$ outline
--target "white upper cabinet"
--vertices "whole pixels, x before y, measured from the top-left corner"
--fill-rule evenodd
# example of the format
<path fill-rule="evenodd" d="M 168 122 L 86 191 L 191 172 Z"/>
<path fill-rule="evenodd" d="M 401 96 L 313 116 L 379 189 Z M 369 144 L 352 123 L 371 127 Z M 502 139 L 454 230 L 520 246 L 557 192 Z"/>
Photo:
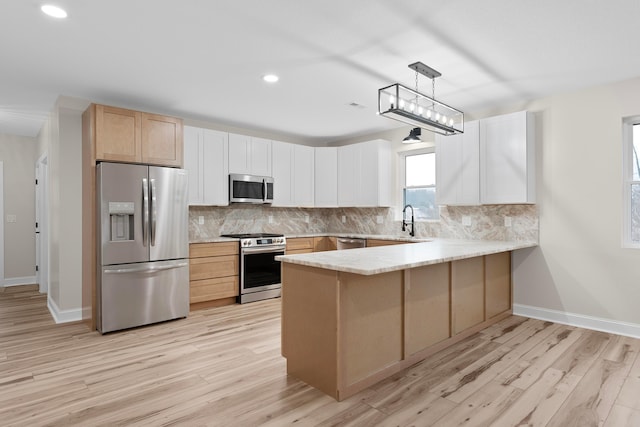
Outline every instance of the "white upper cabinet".
<path fill-rule="evenodd" d="M 292 144 L 276 141 L 272 141 L 272 174 L 274 181 L 274 195 L 273 206 L 293 206 L 292 179 L 292 171 L 293 153 Z"/>
<path fill-rule="evenodd" d="M 480 121 L 479 133 L 480 161 L 480 199 L 483 204 L 498 204 L 535 203 L 535 149 L 534 118 L 533 113 L 523 111 L 510 114 L 488 118 Z"/>
<path fill-rule="evenodd" d="M 315 168 L 314 189 L 315 207 L 338 207 L 338 147 L 315 147 L 314 158 Z"/>
<path fill-rule="evenodd" d="M 287 206 L 310 207 L 314 207 L 314 156 L 313 147 L 309 147 L 300 145 L 276 141 L 272 141 L 272 175 L 274 179 L 274 197 L 273 206 Z"/>
<path fill-rule="evenodd" d="M 188 198 L 190 205 L 216 205 L 221 206 L 228 205 L 228 139 L 227 133 L 206 129 L 184 126 L 184 166 L 189 174 Z"/>
<path fill-rule="evenodd" d="M 436 135 L 436 193 L 437 203 L 441 205 L 515 204 L 535 203 L 535 153 L 534 120 L 532 113 L 523 111 L 465 123 L 465 132 L 461 135 L 449 136 Z"/>
<path fill-rule="evenodd" d="M 294 144 L 293 151 L 293 173 L 292 178 L 294 202 L 296 206 L 305 207 L 314 207 L 314 171 L 315 167 L 314 160 L 314 148 L 307 146 Z"/>
<path fill-rule="evenodd" d="M 272 172 L 272 141 L 266 139 L 234 134 L 229 134 L 229 153 L 228 157 L 229 173 L 257 175 L 264 176 L 271 176 Z"/>
<path fill-rule="evenodd" d="M 448 136 L 437 134 L 435 139 L 436 147 L 436 203 L 440 205 L 478 205 L 480 201 L 480 190 L 479 181 L 480 177 L 479 144 L 479 121 L 465 122 L 463 134 Z"/>
<path fill-rule="evenodd" d="M 391 142 L 382 140 L 376 140 L 367 142 L 338 147 L 338 205 L 343 207 L 354 206 L 391 206 L 393 202 L 393 196 L 394 180 L 392 174 Z"/>

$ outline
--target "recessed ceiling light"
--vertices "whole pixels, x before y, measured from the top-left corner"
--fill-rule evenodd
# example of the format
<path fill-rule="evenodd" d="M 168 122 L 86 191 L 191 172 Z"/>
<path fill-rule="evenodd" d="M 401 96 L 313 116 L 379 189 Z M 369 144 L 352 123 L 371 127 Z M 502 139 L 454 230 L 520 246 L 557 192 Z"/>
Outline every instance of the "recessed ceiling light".
<path fill-rule="evenodd" d="M 278 81 L 279 79 L 280 78 L 276 75 L 274 74 L 267 74 L 262 77 L 264 81 L 270 83 L 274 83 Z"/>
<path fill-rule="evenodd" d="M 67 16 L 67 12 L 61 8 L 53 5 L 44 5 L 41 7 L 41 11 L 49 16 L 56 18 L 66 18 Z"/>

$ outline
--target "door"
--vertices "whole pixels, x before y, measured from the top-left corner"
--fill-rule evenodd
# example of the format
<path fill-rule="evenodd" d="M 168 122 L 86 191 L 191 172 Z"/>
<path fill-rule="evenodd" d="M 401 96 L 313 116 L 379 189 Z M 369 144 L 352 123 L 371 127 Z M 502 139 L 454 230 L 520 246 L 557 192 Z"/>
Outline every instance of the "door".
<path fill-rule="evenodd" d="M 187 260 L 149 263 L 103 266 L 101 276 L 98 306 L 99 312 L 98 329 L 101 333 L 188 316 L 189 307 L 189 269 Z"/>
<path fill-rule="evenodd" d="M 35 226 L 36 240 L 36 282 L 39 286 L 39 293 L 48 293 L 48 222 L 48 162 L 47 155 L 45 154 L 39 158 L 36 164 L 36 201 L 35 205 L 36 209 L 36 222 Z"/>
<path fill-rule="evenodd" d="M 188 258 L 188 186 L 187 171 L 183 169 L 156 167 L 149 167 L 150 207 L 150 261 Z"/>
<path fill-rule="evenodd" d="M 97 211 L 101 221 L 100 232 L 101 243 L 98 248 L 101 265 L 120 264 L 149 261 L 148 243 L 149 239 L 149 232 L 144 232 L 144 224 L 151 220 L 144 213 L 143 205 L 148 202 L 148 191 L 144 188 L 148 186 L 148 166 L 104 162 L 97 165 L 97 174 L 98 202 Z"/>

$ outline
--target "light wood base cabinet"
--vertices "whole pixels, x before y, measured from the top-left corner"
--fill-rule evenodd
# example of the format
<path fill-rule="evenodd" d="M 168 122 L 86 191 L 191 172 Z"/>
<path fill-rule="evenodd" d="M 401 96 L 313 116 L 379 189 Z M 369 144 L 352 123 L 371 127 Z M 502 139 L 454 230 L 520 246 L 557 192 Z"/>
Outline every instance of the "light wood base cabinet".
<path fill-rule="evenodd" d="M 237 242 L 221 242 L 219 243 L 196 243 L 190 245 L 190 302 L 192 310 L 202 308 L 235 303 L 235 297 L 239 295 L 239 246 Z"/>
<path fill-rule="evenodd" d="M 314 252 L 314 237 L 302 237 L 298 238 L 291 238 L 286 240 L 286 248 L 285 253 L 288 255 L 304 253 L 310 253 Z"/>
<path fill-rule="evenodd" d="M 452 344 L 459 341 L 504 318 L 511 314 L 510 252 L 367 276 L 282 262 L 282 355 L 287 358 L 287 372 L 338 400 L 342 400 Z"/>

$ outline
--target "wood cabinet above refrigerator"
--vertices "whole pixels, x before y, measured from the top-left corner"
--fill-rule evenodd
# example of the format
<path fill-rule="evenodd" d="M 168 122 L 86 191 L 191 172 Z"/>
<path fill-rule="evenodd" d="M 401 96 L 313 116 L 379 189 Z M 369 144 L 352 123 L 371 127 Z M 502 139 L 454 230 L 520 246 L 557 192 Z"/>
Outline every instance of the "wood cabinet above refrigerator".
<path fill-rule="evenodd" d="M 96 104 L 91 104 L 87 110 L 91 116 L 92 136 L 95 146 L 95 156 L 97 160 L 137 163 L 175 167 L 183 167 L 183 119 Z"/>

